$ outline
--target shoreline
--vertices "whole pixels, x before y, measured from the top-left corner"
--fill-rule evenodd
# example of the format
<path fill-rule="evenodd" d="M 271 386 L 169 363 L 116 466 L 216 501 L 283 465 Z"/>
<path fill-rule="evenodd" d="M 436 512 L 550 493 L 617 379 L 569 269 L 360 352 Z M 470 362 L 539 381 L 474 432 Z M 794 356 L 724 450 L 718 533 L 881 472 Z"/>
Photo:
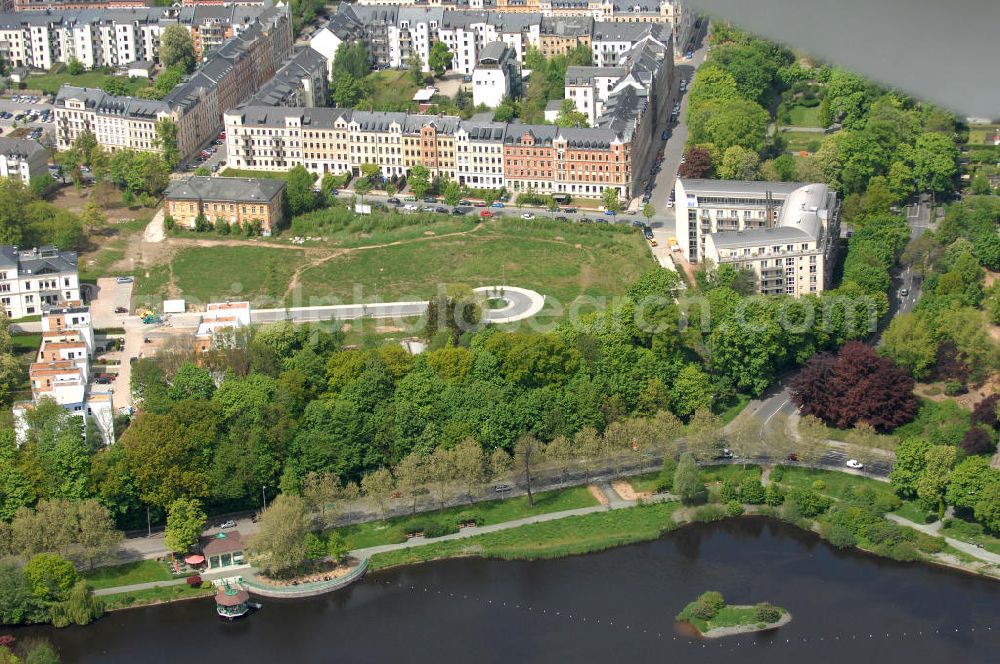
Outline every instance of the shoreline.
<path fill-rule="evenodd" d="M 699 632 L 703 638 L 712 639 L 743 634 L 761 632 L 777 629 L 791 622 L 792 618 L 792 613 L 786 610 L 778 621 L 766 624 L 762 627 L 757 624 L 752 624 L 724 627 L 715 628 L 705 632 Z M 752 608 L 752 606 L 746 605 L 731 605 L 732 608 Z M 692 625 L 693 629 L 698 629 L 696 626 Z"/>

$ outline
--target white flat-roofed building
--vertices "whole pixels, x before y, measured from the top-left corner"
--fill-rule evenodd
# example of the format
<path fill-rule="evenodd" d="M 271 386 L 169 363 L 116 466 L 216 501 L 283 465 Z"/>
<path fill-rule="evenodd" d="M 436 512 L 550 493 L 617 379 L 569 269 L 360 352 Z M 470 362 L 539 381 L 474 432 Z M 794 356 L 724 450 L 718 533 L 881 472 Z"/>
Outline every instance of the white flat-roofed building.
<path fill-rule="evenodd" d="M 756 275 L 758 293 L 769 295 L 787 294 L 797 297 L 821 292 L 829 288 L 839 231 L 839 205 L 836 193 L 823 183 L 806 184 L 796 183 L 793 190 L 784 195 L 779 209 L 765 193 L 763 209 L 747 209 L 749 204 L 739 211 L 751 213 L 744 218 L 735 218 L 723 214 L 714 221 L 716 229 L 705 234 L 703 261 L 709 261 L 717 265 L 729 264 L 741 269 L 749 269 Z M 678 220 L 682 213 L 678 208 Z"/>
<path fill-rule="evenodd" d="M 26 185 L 30 184 L 32 178 L 43 176 L 47 174 L 48 153 L 37 141 L 26 139 L 20 139 L 4 137 L 0 139 L 0 177 L 7 177 L 20 180 Z"/>
<path fill-rule="evenodd" d="M 520 68 L 517 64 L 514 50 L 503 42 L 495 41 L 485 45 L 480 52 L 477 66 L 473 73 L 473 102 L 475 106 L 484 105 L 490 108 L 497 108 L 505 97 L 516 95 L 520 88 Z"/>

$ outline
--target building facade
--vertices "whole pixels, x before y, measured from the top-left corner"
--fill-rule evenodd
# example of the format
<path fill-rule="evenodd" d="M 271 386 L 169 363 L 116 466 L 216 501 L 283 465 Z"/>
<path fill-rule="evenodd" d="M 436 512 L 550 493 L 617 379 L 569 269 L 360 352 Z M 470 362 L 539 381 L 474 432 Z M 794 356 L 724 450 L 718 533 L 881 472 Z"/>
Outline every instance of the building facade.
<path fill-rule="evenodd" d="M 691 262 L 727 263 L 754 271 L 758 291 L 764 294 L 786 294 L 796 296 L 824 291 L 830 286 L 840 222 L 838 195 L 825 184 L 688 180 L 678 178 L 676 186 L 676 231 L 681 250 Z"/>
<path fill-rule="evenodd" d="M 214 225 L 220 221 L 241 227 L 247 224 L 258 225 L 264 233 L 269 234 L 273 229 L 281 227 L 283 220 L 283 194 L 286 186 L 284 180 L 193 176 L 184 180 L 174 181 L 164 193 L 165 212 L 180 226 L 193 229 L 200 214 Z"/>
<path fill-rule="evenodd" d="M 473 101 L 475 106 L 485 105 L 490 108 L 498 107 L 505 97 L 518 95 L 520 91 L 520 68 L 516 60 L 514 50 L 502 42 L 491 42 L 484 47 L 480 53 L 477 65 L 472 75 Z"/>
<path fill-rule="evenodd" d="M 18 139 L 3 137 L 0 141 L 0 177 L 6 177 L 20 180 L 26 185 L 30 184 L 32 178 L 44 176 L 47 172 L 48 153 L 37 141 L 26 139 Z"/>
<path fill-rule="evenodd" d="M 24 251 L 10 245 L 0 245 L 0 307 L 9 318 L 14 319 L 42 314 L 43 306 L 61 306 L 80 299 L 76 252 L 61 251 L 51 246 L 44 246 Z"/>

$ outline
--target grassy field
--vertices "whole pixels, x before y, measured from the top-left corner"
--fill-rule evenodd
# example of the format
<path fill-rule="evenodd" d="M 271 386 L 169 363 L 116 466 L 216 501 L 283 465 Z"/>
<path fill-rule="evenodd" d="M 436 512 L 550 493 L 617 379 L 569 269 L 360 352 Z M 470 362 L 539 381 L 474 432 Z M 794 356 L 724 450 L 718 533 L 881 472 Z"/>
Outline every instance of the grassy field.
<path fill-rule="evenodd" d="M 385 70 L 369 74 L 365 82 L 371 85 L 372 94 L 358 103 L 357 108 L 367 109 L 371 107 L 375 110 L 398 110 L 412 104 L 413 96 L 419 87 L 413 80 L 407 71 L 395 70 Z"/>
<path fill-rule="evenodd" d="M 41 342 L 41 333 L 26 333 L 24 334 L 16 334 L 12 335 L 12 351 L 16 356 L 21 354 L 33 356 L 38 349 Z"/>
<path fill-rule="evenodd" d="M 503 500 L 492 501 L 416 515 L 411 517 L 401 517 L 388 520 L 363 523 L 336 529 L 351 550 L 384 544 L 406 541 L 406 528 L 409 524 L 434 522 L 444 525 L 454 525 L 461 516 L 474 514 L 481 519 L 481 525 L 489 525 L 518 519 L 537 514 L 541 514 L 592 506 L 598 503 L 585 487 L 575 487 L 568 489 L 535 494 L 535 505 L 530 507 L 526 495 Z"/>
<path fill-rule="evenodd" d="M 330 245 L 341 248 L 355 248 L 421 239 L 472 230 L 479 222 L 477 218 L 470 216 L 454 217 L 434 213 L 406 214 L 391 212 L 367 216 L 353 214 L 343 209 L 332 208 L 297 217 L 293 220 L 290 230 L 284 232 L 283 236 L 321 237 Z"/>
<path fill-rule="evenodd" d="M 567 306 L 581 296 L 608 297 L 623 293 L 626 287 L 654 264 L 640 235 L 609 228 L 536 221 L 506 220 L 490 224 L 476 233 L 351 253 L 304 271 L 301 276 L 302 298 L 338 298 L 348 302 L 357 283 L 367 292 L 375 291 L 383 301 L 426 299 L 435 293 L 438 283 L 465 283 L 472 287 L 492 285 L 504 280 L 509 284 L 536 290 Z"/>
<path fill-rule="evenodd" d="M 758 624 L 753 606 L 727 606 L 722 607 L 714 617 L 707 621 L 693 617 L 686 618 L 687 622 L 693 625 L 702 633 L 715 629 L 729 627 L 754 625 Z M 777 606 L 783 616 L 787 611 Z"/>
<path fill-rule="evenodd" d="M 43 74 L 30 74 L 27 80 L 26 87 L 33 90 L 40 90 L 46 94 L 56 94 L 61 86 L 65 84 L 81 87 L 97 88 L 110 76 L 108 73 L 91 71 L 77 75 L 73 75 L 63 72 L 56 74 L 47 73 Z M 136 91 L 149 86 L 149 80 L 140 78 L 132 79 L 122 76 L 113 77 L 128 86 L 128 94 L 133 96 Z"/>
<path fill-rule="evenodd" d="M 275 179 L 284 180 L 288 178 L 289 171 L 261 171 L 246 169 L 224 168 L 220 175 L 224 177 L 237 177 L 252 178 Z"/>
<path fill-rule="evenodd" d="M 986 550 L 996 554 L 1000 554 L 1000 538 L 984 533 L 981 525 L 957 519 L 946 519 L 939 534 L 943 536 L 981 546 Z"/>
<path fill-rule="evenodd" d="M 813 132 L 789 131 L 782 131 L 782 135 L 786 142 L 786 149 L 793 152 L 808 151 L 813 152 L 810 147 L 818 148 L 822 143 L 824 138 L 824 134 Z"/>
<path fill-rule="evenodd" d="M 819 116 L 819 106 L 811 107 L 797 105 L 789 108 L 790 121 L 792 126 L 805 127 L 820 127 Z"/>
<path fill-rule="evenodd" d="M 114 566 L 102 567 L 83 573 L 83 577 L 93 588 L 98 589 L 158 581 L 165 581 L 173 579 L 163 562 L 152 560 L 143 560 Z"/>
<path fill-rule="evenodd" d="M 848 490 L 854 490 L 865 487 L 870 488 L 878 494 L 895 495 L 888 484 L 863 477 L 840 472 L 796 467 L 785 468 L 780 484 L 787 488 L 812 489 L 813 482 L 818 480 L 823 482 L 825 487 L 818 492 L 836 499 L 844 499 L 847 495 Z"/>
<path fill-rule="evenodd" d="M 720 465 L 703 467 L 700 472 L 703 482 L 707 484 L 718 483 L 727 480 L 732 480 L 739 482 L 745 475 L 753 475 L 759 477 L 761 474 L 761 468 L 756 465 L 726 464 Z"/>
<path fill-rule="evenodd" d="M 934 512 L 929 512 L 921 508 L 917 501 L 903 501 L 902 506 L 898 509 L 894 510 L 894 513 L 904 518 L 919 524 L 925 524 L 932 523 L 937 520 L 937 514 Z"/>
<path fill-rule="evenodd" d="M 529 525 L 465 539 L 452 540 L 375 555 L 370 559 L 370 569 L 374 570 L 450 557 L 467 556 L 507 559 L 529 559 L 550 558 L 598 551 L 631 543 L 656 539 L 664 532 L 674 528 L 673 512 L 679 507 L 679 503 L 657 503 L 628 509 L 600 512 Z"/>
<path fill-rule="evenodd" d="M 113 610 L 159 603 L 213 596 L 214 588 L 203 589 L 199 588 L 192 588 L 185 584 L 177 585 L 104 596 L 100 598 L 104 601 L 106 610 Z"/>
<path fill-rule="evenodd" d="M 112 271 L 112 266 L 124 259 L 128 244 L 135 235 L 142 232 L 155 214 L 155 210 L 146 208 L 137 208 L 127 213 L 135 216 L 130 220 L 117 223 L 111 223 L 98 234 L 92 234 L 88 239 L 89 248 L 80 254 L 79 265 L 79 273 L 81 281 L 96 282 L 96 278 L 108 276 L 113 273 L 118 274 L 127 274 L 128 270 Z M 115 213 L 123 213 L 123 208 Z"/>

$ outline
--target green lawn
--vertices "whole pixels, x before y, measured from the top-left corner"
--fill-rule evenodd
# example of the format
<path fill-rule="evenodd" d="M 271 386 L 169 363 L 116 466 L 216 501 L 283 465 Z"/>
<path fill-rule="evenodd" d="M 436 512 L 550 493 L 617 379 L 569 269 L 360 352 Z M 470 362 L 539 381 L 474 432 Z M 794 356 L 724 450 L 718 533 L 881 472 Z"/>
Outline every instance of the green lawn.
<path fill-rule="evenodd" d="M 138 302 L 155 303 L 157 299 L 166 298 L 170 293 L 169 284 L 172 283 L 182 297 L 204 303 L 229 299 L 250 299 L 257 306 L 278 306 L 277 301 L 283 297 L 294 270 L 300 264 L 304 252 L 300 250 L 250 246 L 187 247 L 177 252 L 169 265 L 160 265 L 136 274 L 135 294 Z"/>
<path fill-rule="evenodd" d="M 709 466 L 701 468 L 701 476 L 704 483 L 708 484 L 722 482 L 728 479 L 738 482 L 746 475 L 753 475 L 759 477 L 761 474 L 761 468 L 756 465 L 726 464 L 722 465 Z"/>
<path fill-rule="evenodd" d="M 921 508 L 917 501 L 903 501 L 902 506 L 898 509 L 894 510 L 894 513 L 917 524 L 927 524 L 932 523 L 937 520 L 937 516 L 936 512 L 929 512 Z"/>
<path fill-rule="evenodd" d="M 46 94 L 56 94 L 61 86 L 65 84 L 81 87 L 99 88 L 105 80 L 111 76 L 107 73 L 95 71 L 90 71 L 74 76 L 64 71 L 57 74 L 46 73 L 42 74 L 32 74 L 28 77 L 26 87 L 33 90 L 40 90 Z M 149 86 L 149 80 L 142 78 L 128 79 L 130 78 L 122 76 L 113 77 L 128 86 L 129 94 L 133 96 L 136 91 Z"/>
<path fill-rule="evenodd" d="M 796 467 L 787 467 L 784 471 L 780 484 L 787 488 L 793 488 L 812 489 L 813 482 L 817 480 L 822 481 L 825 487 L 818 492 L 833 498 L 844 499 L 847 495 L 848 489 L 854 490 L 865 487 L 870 488 L 878 494 L 895 495 L 888 483 L 881 482 L 863 477 L 840 472 Z"/>
<path fill-rule="evenodd" d="M 1000 125 L 972 125 L 969 129 L 969 144 L 987 144 L 992 145 L 996 130 Z"/>
<path fill-rule="evenodd" d="M 392 211 L 369 215 L 356 215 L 340 207 L 321 210 L 293 219 L 290 230 L 284 232 L 283 236 L 321 237 L 329 242 L 320 246 L 331 246 L 343 248 L 354 248 L 421 239 L 472 230 L 479 223 L 478 218 L 467 216 L 459 217 L 434 213 L 404 214 Z"/>
<path fill-rule="evenodd" d="M 371 86 L 372 94 L 358 103 L 357 108 L 380 110 L 402 110 L 413 104 L 413 96 L 419 87 L 413 80 L 408 71 L 394 70 L 384 70 L 370 74 L 365 78 L 365 83 Z"/>
<path fill-rule="evenodd" d="M 38 333 L 26 333 L 24 334 L 16 334 L 12 335 L 12 350 L 13 354 L 17 355 L 21 354 L 34 356 L 38 349 L 41 343 L 42 334 Z"/>
<path fill-rule="evenodd" d="M 384 521 L 374 521 L 335 529 L 344 539 L 350 549 L 362 548 L 406 541 L 406 526 L 413 523 L 428 523 L 432 521 L 445 525 L 454 525 L 460 516 L 473 514 L 481 518 L 481 525 L 501 523 L 534 515 L 592 506 L 598 504 L 586 487 L 574 487 L 569 489 L 552 491 L 534 494 L 535 506 L 529 506 L 527 496 L 513 497 L 509 499 L 492 501 L 405 517 L 400 517 Z"/>
<path fill-rule="evenodd" d="M 598 551 L 631 543 L 656 539 L 664 532 L 675 527 L 672 515 L 680 503 L 657 503 L 628 509 L 600 512 L 529 525 L 498 532 L 462 539 L 451 540 L 374 555 L 370 561 L 370 568 L 374 570 L 443 558 L 463 556 L 476 556 L 505 559 L 529 559 L 550 558 Z"/>
<path fill-rule="evenodd" d="M 656 490 L 659 480 L 659 471 L 626 478 L 626 480 L 632 487 L 635 492 L 639 493 L 648 492 L 652 492 Z"/>
<path fill-rule="evenodd" d="M 790 108 L 789 113 L 792 126 L 807 127 L 820 127 L 819 116 L 819 106 L 811 107 L 797 105 Z"/>
<path fill-rule="evenodd" d="M 164 563 L 156 560 L 144 560 L 115 566 L 102 567 L 83 573 L 83 577 L 94 589 L 99 589 L 157 581 L 167 581 L 173 578 Z"/>
<path fill-rule="evenodd" d="M 246 169 L 226 168 L 219 174 L 224 177 L 242 177 L 247 178 L 278 179 L 283 180 L 288 179 L 289 171 L 261 171 Z"/>
<path fill-rule="evenodd" d="M 212 596 L 215 588 L 192 588 L 185 584 L 177 585 L 111 595 L 101 597 L 107 610 L 113 610 L 179 600 Z"/>
<path fill-rule="evenodd" d="M 653 261 L 640 235 L 604 227 L 562 224 L 545 221 L 506 220 L 491 223 L 480 231 L 463 236 L 443 238 L 351 253 L 304 271 L 301 276 L 302 298 L 334 298 L 351 302 L 355 284 L 360 284 L 365 293 L 376 292 L 383 301 L 418 300 L 432 296 L 440 283 L 465 283 L 472 287 L 492 285 L 500 282 L 536 290 L 567 307 L 582 295 L 605 299 L 620 294 L 644 272 L 653 266 Z M 598 309 L 606 305 L 604 299 L 594 302 Z"/>
<path fill-rule="evenodd" d="M 825 134 L 813 132 L 789 131 L 782 131 L 782 135 L 786 142 L 786 149 L 793 152 L 808 151 L 813 152 L 813 150 L 809 150 L 810 146 L 815 147 L 822 144 Z"/>
<path fill-rule="evenodd" d="M 729 424 L 745 409 L 750 400 L 749 396 L 744 394 L 738 393 L 733 401 L 724 409 L 720 415 L 723 425 Z"/>

